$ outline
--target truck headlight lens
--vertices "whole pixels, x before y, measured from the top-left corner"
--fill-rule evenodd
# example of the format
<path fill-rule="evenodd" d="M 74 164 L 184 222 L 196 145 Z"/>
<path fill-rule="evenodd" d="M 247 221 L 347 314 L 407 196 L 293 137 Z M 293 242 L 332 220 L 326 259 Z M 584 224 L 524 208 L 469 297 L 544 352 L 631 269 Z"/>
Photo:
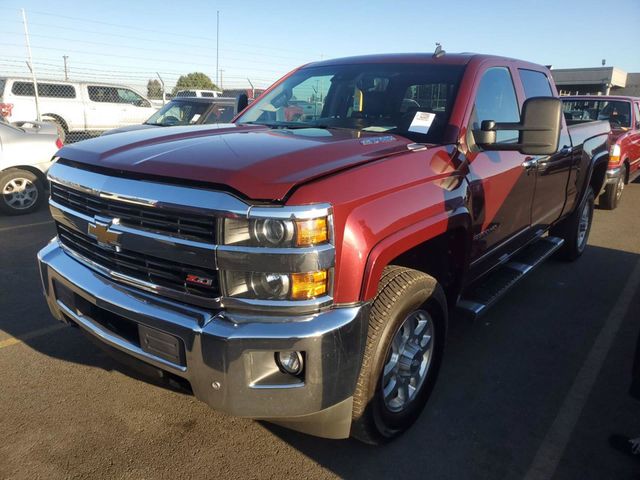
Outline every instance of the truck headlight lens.
<path fill-rule="evenodd" d="M 271 219 L 258 219 L 249 222 L 253 231 L 252 238 L 256 240 L 259 245 L 277 247 L 289 245 L 293 237 L 294 229 L 293 222 L 287 220 Z"/>
<path fill-rule="evenodd" d="M 273 273 L 257 273 L 253 272 L 250 276 L 250 288 L 253 294 L 258 298 L 265 298 L 270 299 L 281 298 L 285 298 L 288 296 L 290 289 L 290 280 L 288 275 Z"/>
<path fill-rule="evenodd" d="M 618 163 L 620 159 L 621 151 L 620 145 L 619 144 L 615 144 L 611 146 L 610 151 L 610 155 L 609 162 L 612 163 Z"/>
<path fill-rule="evenodd" d="M 327 217 L 313 219 L 297 220 L 288 220 L 269 218 L 248 219 L 244 218 L 228 218 L 224 220 L 224 228 L 223 243 L 227 245 L 247 246 L 280 248 L 301 247 L 311 246 L 325 243 L 329 241 L 329 229 Z"/>
<path fill-rule="evenodd" d="M 308 300 L 328 294 L 328 272 L 324 270 L 317 272 L 284 274 L 279 273 L 246 272 L 228 271 L 224 272 L 227 293 L 230 297 L 254 299 L 275 300 Z"/>

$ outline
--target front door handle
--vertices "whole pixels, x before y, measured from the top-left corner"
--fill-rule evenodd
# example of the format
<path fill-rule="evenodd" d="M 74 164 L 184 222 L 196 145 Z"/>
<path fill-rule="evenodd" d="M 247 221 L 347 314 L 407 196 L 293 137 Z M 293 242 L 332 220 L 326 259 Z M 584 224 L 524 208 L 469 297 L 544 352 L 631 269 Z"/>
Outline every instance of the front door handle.
<path fill-rule="evenodd" d="M 522 163 L 522 167 L 527 171 L 535 169 L 538 165 L 538 159 L 534 158 L 529 158 Z"/>

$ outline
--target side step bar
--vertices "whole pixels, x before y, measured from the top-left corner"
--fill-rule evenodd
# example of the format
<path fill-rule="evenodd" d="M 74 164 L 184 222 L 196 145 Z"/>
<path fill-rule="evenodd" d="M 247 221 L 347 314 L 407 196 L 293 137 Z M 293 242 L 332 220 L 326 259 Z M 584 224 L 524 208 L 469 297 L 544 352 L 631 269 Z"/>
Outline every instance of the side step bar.
<path fill-rule="evenodd" d="M 463 294 L 456 307 L 461 316 L 474 320 L 481 316 L 486 310 L 500 299 L 509 289 L 562 246 L 565 240 L 555 237 L 545 237 L 530 245 L 488 275 L 469 287 Z"/>

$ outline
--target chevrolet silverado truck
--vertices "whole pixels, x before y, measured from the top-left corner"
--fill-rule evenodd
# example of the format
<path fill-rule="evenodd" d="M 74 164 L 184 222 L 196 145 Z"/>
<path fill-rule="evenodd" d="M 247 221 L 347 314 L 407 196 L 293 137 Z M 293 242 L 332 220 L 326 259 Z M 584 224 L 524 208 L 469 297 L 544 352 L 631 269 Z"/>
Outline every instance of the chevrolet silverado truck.
<path fill-rule="evenodd" d="M 564 113 L 568 126 L 588 122 L 602 120 L 610 121 L 611 131 L 609 138 L 610 152 L 609 161 L 604 188 L 599 197 L 599 205 L 606 209 L 615 209 L 620 202 L 625 185 L 631 182 L 640 175 L 640 98 L 624 96 L 606 96 L 579 95 L 562 97 Z"/>
<path fill-rule="evenodd" d="M 439 54 L 372 55 L 312 63 L 291 72 L 246 108 L 230 124 L 145 130 L 98 138 L 63 147 L 49 173 L 51 184 L 50 208 L 58 234 L 38 255 L 44 292 L 54 318 L 78 327 L 118 355 L 166 377 L 187 383 L 197 398 L 228 414 L 270 421 L 314 435 L 332 438 L 354 437 L 376 445 L 403 433 L 418 417 L 432 391 L 443 357 L 448 320 L 454 310 L 473 318 L 480 314 L 552 252 L 573 261 L 585 250 L 593 214 L 594 194 L 602 188 L 608 164 L 607 121 L 567 127 L 549 70 L 536 64 L 489 55 Z M 322 106 L 294 121 L 285 113 L 301 101 Z"/>

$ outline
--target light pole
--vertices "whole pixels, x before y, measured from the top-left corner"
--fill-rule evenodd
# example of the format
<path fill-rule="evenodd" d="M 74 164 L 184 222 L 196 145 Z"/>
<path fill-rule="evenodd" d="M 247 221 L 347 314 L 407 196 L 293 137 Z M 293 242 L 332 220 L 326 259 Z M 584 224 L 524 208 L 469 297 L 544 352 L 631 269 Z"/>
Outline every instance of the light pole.
<path fill-rule="evenodd" d="M 69 80 L 68 79 L 68 65 L 67 61 L 68 59 L 68 55 L 63 55 L 64 65 L 64 73 L 65 81 Z"/>

